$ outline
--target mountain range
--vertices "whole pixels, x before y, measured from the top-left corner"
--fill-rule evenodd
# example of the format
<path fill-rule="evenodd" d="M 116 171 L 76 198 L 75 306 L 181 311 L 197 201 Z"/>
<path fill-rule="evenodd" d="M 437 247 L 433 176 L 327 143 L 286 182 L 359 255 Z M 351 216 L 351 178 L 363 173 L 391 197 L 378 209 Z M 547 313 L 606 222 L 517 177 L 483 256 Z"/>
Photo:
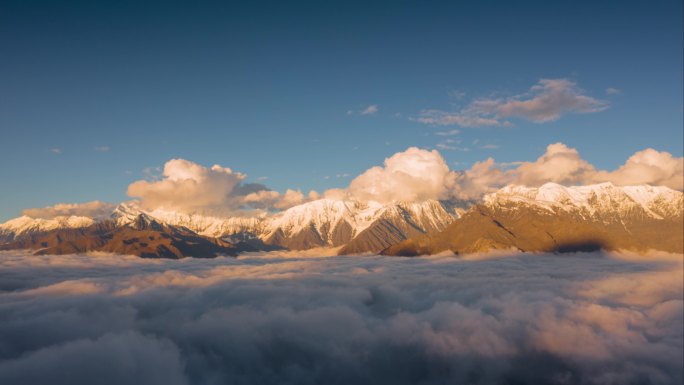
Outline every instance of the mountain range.
<path fill-rule="evenodd" d="M 37 253 L 58 254 L 91 251 L 103 251 L 132 254 L 144 257 L 212 257 L 218 255 L 234 255 L 246 251 L 284 249 L 301 250 L 319 247 L 335 247 L 339 254 L 383 253 L 389 255 L 411 256 L 443 252 L 470 253 L 501 249 L 515 249 L 525 251 L 568 251 L 598 248 L 643 250 L 654 249 L 681 253 L 684 246 L 683 193 L 666 187 L 642 186 L 615 186 L 609 183 L 571 187 L 548 183 L 540 187 L 508 186 L 475 203 L 429 200 L 418 202 L 394 202 L 387 204 L 327 199 L 321 199 L 302 204 L 281 212 L 255 217 L 237 217 L 223 218 L 202 214 L 187 214 L 163 210 L 145 211 L 135 202 L 119 204 L 110 215 L 102 217 L 69 216 L 45 219 L 22 216 L 0 225 L 0 249 L 33 248 Z"/>

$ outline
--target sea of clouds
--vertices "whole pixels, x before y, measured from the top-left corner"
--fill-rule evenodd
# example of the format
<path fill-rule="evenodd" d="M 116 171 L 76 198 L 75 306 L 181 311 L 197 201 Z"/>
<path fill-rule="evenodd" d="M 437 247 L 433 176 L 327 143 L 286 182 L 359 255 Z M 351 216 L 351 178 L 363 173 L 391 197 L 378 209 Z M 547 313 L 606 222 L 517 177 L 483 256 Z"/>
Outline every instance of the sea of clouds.
<path fill-rule="evenodd" d="M 208 260 L 154 260 L 106 254 L 55 256 L 33 256 L 20 252 L 0 252 L 0 384 L 448 384 L 682 384 L 683 375 L 683 282 L 682 255 L 658 254 L 643 256 L 596 253 L 555 255 L 508 254 L 463 258 L 451 256 L 415 258 L 367 257 L 326 257 L 274 253 Z"/>

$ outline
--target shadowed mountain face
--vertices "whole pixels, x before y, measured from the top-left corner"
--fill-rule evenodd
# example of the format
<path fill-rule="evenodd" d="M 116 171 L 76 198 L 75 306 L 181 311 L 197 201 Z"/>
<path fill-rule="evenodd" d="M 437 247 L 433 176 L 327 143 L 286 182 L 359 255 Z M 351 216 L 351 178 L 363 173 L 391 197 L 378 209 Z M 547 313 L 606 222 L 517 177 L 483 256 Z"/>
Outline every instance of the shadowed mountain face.
<path fill-rule="evenodd" d="M 257 249 L 247 244 L 236 245 L 217 238 L 204 237 L 184 228 L 162 224 L 141 215 L 126 225 L 119 225 L 113 220 L 97 223 L 87 227 L 74 229 L 58 229 L 39 234 L 24 236 L 12 242 L 0 245 L 0 250 L 21 249 L 34 249 L 36 254 L 66 254 L 98 251 L 134 255 L 146 258 L 166 258 L 177 259 L 186 257 L 211 258 L 220 255 L 235 255 L 239 252 L 246 251 L 253 251 Z"/>
<path fill-rule="evenodd" d="M 684 224 L 681 215 L 668 218 L 652 218 L 634 212 L 632 218 L 624 217 L 613 217 L 587 218 L 578 213 L 556 212 L 523 205 L 493 208 L 486 205 L 477 205 L 441 232 L 419 236 L 391 246 L 384 250 L 382 254 L 400 256 L 415 256 L 450 251 L 459 254 L 482 252 L 515 248 L 521 251 L 541 251 L 566 252 L 625 249 L 641 251 L 650 249 L 681 253 L 684 251 Z"/>

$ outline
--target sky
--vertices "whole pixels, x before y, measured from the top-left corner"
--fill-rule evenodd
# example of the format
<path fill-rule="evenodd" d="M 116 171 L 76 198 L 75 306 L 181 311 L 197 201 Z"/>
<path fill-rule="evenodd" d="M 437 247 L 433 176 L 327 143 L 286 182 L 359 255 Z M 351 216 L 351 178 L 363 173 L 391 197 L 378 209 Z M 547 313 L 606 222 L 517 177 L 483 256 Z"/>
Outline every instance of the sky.
<path fill-rule="evenodd" d="M 98 200 L 117 202 L 127 199 L 127 187 L 133 182 L 157 177 L 166 162 L 178 157 L 206 166 L 218 164 L 244 174 L 246 182 L 261 183 L 283 193 L 287 188 L 319 191 L 348 185 L 355 176 L 412 146 L 438 150 L 450 168 L 458 171 L 490 157 L 503 163 L 535 160 L 558 141 L 579 151 L 584 159 L 602 170 L 615 170 L 634 153 L 649 148 L 683 156 L 682 1 L 635 2 L 629 1 L 505 1 L 277 2 L 237 2 L 123 1 L 114 2 L 6 0 L 0 3 L 0 187 L 0 221 L 19 215 L 22 209 L 59 203 Z"/>

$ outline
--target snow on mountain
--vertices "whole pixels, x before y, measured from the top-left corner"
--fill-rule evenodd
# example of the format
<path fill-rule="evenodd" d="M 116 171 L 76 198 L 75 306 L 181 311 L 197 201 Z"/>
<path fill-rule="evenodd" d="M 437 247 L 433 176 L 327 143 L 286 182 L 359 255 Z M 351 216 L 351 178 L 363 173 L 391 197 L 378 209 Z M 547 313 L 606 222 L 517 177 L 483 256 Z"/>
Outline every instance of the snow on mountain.
<path fill-rule="evenodd" d="M 60 217 L 45 219 L 22 216 L 0 225 L 0 242 L 7 242 L 19 237 L 57 229 L 86 227 L 103 220 L 113 220 L 117 226 L 141 228 L 153 225 L 168 225 L 186 228 L 203 236 L 226 238 L 237 241 L 254 240 L 270 245 L 294 249 L 344 246 L 341 252 L 356 253 L 381 250 L 396 242 L 425 233 L 442 231 L 464 211 L 455 203 L 439 201 L 381 203 L 321 199 L 302 204 L 281 212 L 257 217 L 237 217 L 223 218 L 211 215 L 187 214 L 164 210 L 144 211 L 135 201 L 122 203 L 116 207 L 108 218 Z M 509 211 L 522 207 L 558 214 L 569 213 L 578 218 L 607 223 L 638 219 L 678 218 L 682 216 L 684 201 L 682 192 L 667 188 L 644 185 L 619 187 L 608 183 L 585 186 L 567 187 L 553 183 L 547 183 L 540 187 L 508 186 L 484 197 L 483 204 L 493 209 Z"/>
<path fill-rule="evenodd" d="M 532 205 L 542 209 L 553 211 L 575 212 L 586 218 L 593 218 L 609 216 L 626 217 L 637 215 L 644 215 L 655 219 L 682 216 L 684 198 L 682 192 L 662 186 L 616 186 L 611 183 L 604 183 L 592 185 L 568 187 L 553 183 L 547 183 L 539 187 L 529 187 L 514 185 L 507 186 L 496 192 L 485 196 L 484 201 L 485 205 L 495 208 L 507 209 L 514 208 L 518 205 Z"/>
<path fill-rule="evenodd" d="M 158 209 L 147 213 L 151 216 L 163 222 L 177 226 L 185 227 L 201 235 L 212 237 L 220 237 L 229 236 L 241 233 L 253 233 L 260 234 L 262 227 L 263 217 L 237 217 L 223 218 L 198 214 L 187 214 Z"/>
<path fill-rule="evenodd" d="M 77 228 L 86 227 L 94 223 L 95 219 L 81 216 L 59 216 L 51 219 L 33 218 L 26 216 L 22 216 L 0 224 L 0 241 L 10 241 L 21 236 L 35 234 L 62 228 Z"/>
<path fill-rule="evenodd" d="M 263 237 L 265 240 L 286 245 L 290 248 L 306 248 L 313 244 L 320 246 L 340 246 L 350 242 L 381 221 L 385 222 L 389 228 L 381 231 L 375 237 L 387 237 L 387 231 L 399 232 L 399 238 L 406 238 L 411 229 L 421 233 L 442 229 L 458 215 L 449 206 L 436 201 L 427 201 L 418 203 L 400 202 L 382 205 L 376 202 L 363 202 L 322 199 L 296 206 L 274 216 L 266 221 L 266 232 Z"/>

